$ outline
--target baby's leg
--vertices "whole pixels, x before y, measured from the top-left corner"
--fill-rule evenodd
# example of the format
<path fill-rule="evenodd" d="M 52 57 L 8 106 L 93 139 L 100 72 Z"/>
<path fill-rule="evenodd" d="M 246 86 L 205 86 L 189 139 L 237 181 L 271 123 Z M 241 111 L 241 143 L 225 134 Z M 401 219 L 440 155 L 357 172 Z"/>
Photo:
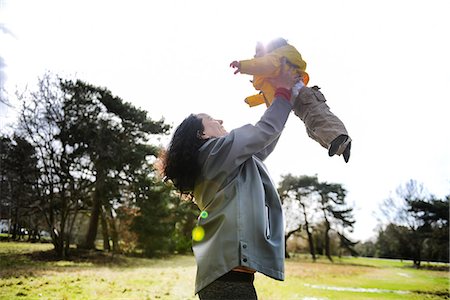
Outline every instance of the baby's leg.
<path fill-rule="evenodd" d="M 304 123 L 306 127 L 308 135 L 329 151 L 331 155 L 337 154 L 341 155 L 351 141 L 347 131 L 342 121 L 335 115 L 331 112 L 329 107 L 326 103 L 326 99 L 320 91 L 318 87 L 308 88 L 310 87 L 303 87 L 294 101 L 294 112 Z M 339 142 L 331 148 L 333 141 Z"/>

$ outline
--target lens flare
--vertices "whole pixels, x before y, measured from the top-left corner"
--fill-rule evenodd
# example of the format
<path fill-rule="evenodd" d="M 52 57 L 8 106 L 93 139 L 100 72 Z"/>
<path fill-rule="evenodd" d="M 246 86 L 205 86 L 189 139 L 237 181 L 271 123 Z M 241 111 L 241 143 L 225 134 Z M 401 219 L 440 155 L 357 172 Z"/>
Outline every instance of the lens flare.
<path fill-rule="evenodd" d="M 208 212 L 206 211 L 202 211 L 200 215 L 201 218 L 206 219 L 208 216 Z"/>
<path fill-rule="evenodd" d="M 192 231 L 192 239 L 197 242 L 202 241 L 205 235 L 205 231 L 204 231 L 203 227 L 199 226 L 196 226 Z"/>

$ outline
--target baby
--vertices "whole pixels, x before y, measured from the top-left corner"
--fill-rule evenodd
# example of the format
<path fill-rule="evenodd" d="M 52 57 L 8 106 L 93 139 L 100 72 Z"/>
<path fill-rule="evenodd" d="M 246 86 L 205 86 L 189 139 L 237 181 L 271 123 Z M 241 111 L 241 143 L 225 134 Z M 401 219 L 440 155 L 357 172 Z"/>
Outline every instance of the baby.
<path fill-rule="evenodd" d="M 283 59 L 287 66 L 293 67 L 303 79 L 293 87 L 293 109 L 295 113 L 304 123 L 309 137 L 313 139 L 328 150 L 329 156 L 338 155 L 342 155 L 346 163 L 350 160 L 351 139 L 342 121 L 335 115 L 331 112 L 329 107 L 326 103 L 326 99 L 317 86 L 310 88 L 306 86 L 309 80 L 309 76 L 306 72 L 306 63 L 299 52 L 283 38 L 277 38 L 264 46 L 257 42 L 255 57 L 249 60 L 233 61 L 230 66 L 236 69 L 235 74 L 239 73 L 253 75 L 253 85 L 260 93 L 246 98 L 245 101 L 250 107 L 265 103 L 267 107 L 270 106 L 274 98 L 275 89 L 270 83 L 270 78 L 275 77 L 279 74 Z"/>

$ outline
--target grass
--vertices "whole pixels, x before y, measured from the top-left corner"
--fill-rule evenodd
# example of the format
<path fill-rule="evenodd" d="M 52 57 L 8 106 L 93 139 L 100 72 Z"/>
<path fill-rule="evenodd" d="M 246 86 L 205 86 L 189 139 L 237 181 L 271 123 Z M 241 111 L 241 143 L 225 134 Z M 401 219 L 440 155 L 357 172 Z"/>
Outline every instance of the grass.
<path fill-rule="evenodd" d="M 51 258 L 51 244 L 8 243 L 4 242 L 0 244 L 0 299 L 152 299 L 198 299 L 193 294 L 196 267 L 193 256 L 175 256 L 165 259 L 149 259 L 118 256 L 113 257 L 102 252 L 93 252 L 79 253 L 73 261 L 56 261 Z M 449 273 L 448 264 L 425 264 L 425 268 L 420 270 L 411 268 L 412 262 L 403 261 L 361 258 L 336 258 L 333 264 L 322 258 L 314 263 L 306 256 L 298 256 L 286 261 L 286 280 L 282 282 L 273 280 L 261 274 L 256 275 L 255 285 L 260 299 L 302 299 L 306 300 L 343 299 L 449 299 Z"/>
<path fill-rule="evenodd" d="M 273 284 L 265 278 L 256 284 L 260 291 L 269 299 L 382 299 L 448 299 L 449 288 L 448 265 L 444 266 L 429 265 L 432 270 L 418 270 L 410 267 L 413 262 L 364 258 L 353 258 L 335 259 L 334 265 L 321 258 L 315 264 L 304 257 L 286 261 L 286 269 L 287 277 L 285 283 Z"/>

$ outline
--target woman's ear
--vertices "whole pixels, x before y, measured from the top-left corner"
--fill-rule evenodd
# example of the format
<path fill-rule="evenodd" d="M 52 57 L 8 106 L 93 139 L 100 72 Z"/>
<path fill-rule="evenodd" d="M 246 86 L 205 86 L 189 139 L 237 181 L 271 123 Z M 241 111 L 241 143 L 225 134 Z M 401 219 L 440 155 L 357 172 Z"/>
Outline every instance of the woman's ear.
<path fill-rule="evenodd" d="M 202 139 L 206 139 L 210 138 L 210 137 L 206 135 L 203 131 L 198 130 L 196 136 L 197 134 L 197 138 Z"/>

